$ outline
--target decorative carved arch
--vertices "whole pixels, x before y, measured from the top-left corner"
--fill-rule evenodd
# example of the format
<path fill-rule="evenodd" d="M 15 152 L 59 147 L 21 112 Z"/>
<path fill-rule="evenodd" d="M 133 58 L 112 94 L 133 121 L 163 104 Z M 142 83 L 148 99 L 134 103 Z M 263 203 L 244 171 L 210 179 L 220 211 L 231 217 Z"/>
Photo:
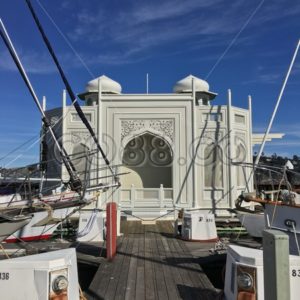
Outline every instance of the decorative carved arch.
<path fill-rule="evenodd" d="M 172 183 L 173 177 L 172 173 L 173 167 L 173 151 L 168 142 L 160 135 L 144 130 L 143 132 L 135 135 L 127 142 L 123 150 L 122 161 L 122 165 L 125 170 L 130 172 L 130 173 L 123 183 L 128 187 L 128 178 L 139 185 L 144 188 L 159 188 L 161 184 L 169 189 L 174 184 Z"/>
<path fill-rule="evenodd" d="M 174 145 L 172 141 L 169 137 L 162 134 L 162 133 L 151 128 L 146 128 L 148 129 L 143 128 L 142 129 L 135 131 L 131 132 L 130 134 L 123 138 L 122 143 L 122 148 L 121 157 L 123 157 L 124 153 L 124 151 L 129 142 L 138 137 L 147 134 L 149 134 L 155 137 L 157 137 L 163 140 L 168 146 L 171 152 L 172 157 L 173 157 L 174 149 Z"/>

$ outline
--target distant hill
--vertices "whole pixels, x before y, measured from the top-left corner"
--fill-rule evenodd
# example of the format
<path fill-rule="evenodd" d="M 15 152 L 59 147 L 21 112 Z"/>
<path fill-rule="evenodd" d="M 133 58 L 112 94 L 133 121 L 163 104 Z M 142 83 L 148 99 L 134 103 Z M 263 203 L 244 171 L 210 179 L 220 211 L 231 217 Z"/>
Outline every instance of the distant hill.
<path fill-rule="evenodd" d="M 0 168 L 0 176 L 5 178 L 8 177 L 12 178 L 19 177 L 25 177 L 29 175 L 29 173 L 31 177 L 35 177 L 38 176 L 39 172 L 39 164 L 37 163 L 29 165 L 23 167 L 13 168 Z"/>

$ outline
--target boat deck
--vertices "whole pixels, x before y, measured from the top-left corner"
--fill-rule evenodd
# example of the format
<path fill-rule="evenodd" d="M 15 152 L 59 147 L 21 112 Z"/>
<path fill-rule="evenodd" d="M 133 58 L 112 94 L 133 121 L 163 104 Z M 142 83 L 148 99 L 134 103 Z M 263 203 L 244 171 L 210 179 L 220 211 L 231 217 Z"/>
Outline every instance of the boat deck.
<path fill-rule="evenodd" d="M 173 233 L 174 229 L 170 221 L 160 221 L 153 225 L 144 225 L 140 222 L 136 221 L 128 221 L 123 223 L 121 229 L 123 236 L 118 239 L 117 255 L 114 260 L 110 262 L 103 260 L 96 273 L 86 293 L 87 299 L 91 299 L 95 300 L 102 299 L 164 299 L 200 299 L 204 300 L 209 299 L 218 299 L 218 293 L 203 271 L 198 261 L 198 258 L 194 257 L 184 241 L 174 238 Z"/>

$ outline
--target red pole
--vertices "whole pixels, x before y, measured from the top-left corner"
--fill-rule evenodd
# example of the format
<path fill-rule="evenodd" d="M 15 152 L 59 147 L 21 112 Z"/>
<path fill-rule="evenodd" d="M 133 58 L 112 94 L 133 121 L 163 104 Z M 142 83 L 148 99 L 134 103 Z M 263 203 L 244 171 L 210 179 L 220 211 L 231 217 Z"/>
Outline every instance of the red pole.
<path fill-rule="evenodd" d="M 107 204 L 106 209 L 106 222 L 107 232 L 106 241 L 107 245 L 106 250 L 107 248 L 107 254 L 106 256 L 108 260 L 113 260 L 116 254 L 116 249 L 117 229 L 117 206 L 115 202 L 111 202 Z"/>

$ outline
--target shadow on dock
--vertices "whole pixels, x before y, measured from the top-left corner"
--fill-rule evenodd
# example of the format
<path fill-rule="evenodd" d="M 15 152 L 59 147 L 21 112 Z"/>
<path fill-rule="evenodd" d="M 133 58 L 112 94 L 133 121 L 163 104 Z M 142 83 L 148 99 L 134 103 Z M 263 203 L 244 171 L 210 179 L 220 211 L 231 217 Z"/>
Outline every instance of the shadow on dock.
<path fill-rule="evenodd" d="M 113 261 L 109 262 L 105 260 L 101 263 L 88 289 L 85 291 L 87 299 L 157 299 L 201 299 L 205 300 L 212 299 L 221 299 L 220 291 L 215 288 L 203 271 L 199 263 L 199 259 L 193 256 L 186 245 L 184 241 L 174 238 L 173 233 L 173 227 L 170 221 L 162 221 L 158 222 L 154 225 L 143 225 L 138 221 L 128 221 L 122 223 L 122 227 L 123 236 L 118 239 L 118 244 L 117 255 Z"/>

